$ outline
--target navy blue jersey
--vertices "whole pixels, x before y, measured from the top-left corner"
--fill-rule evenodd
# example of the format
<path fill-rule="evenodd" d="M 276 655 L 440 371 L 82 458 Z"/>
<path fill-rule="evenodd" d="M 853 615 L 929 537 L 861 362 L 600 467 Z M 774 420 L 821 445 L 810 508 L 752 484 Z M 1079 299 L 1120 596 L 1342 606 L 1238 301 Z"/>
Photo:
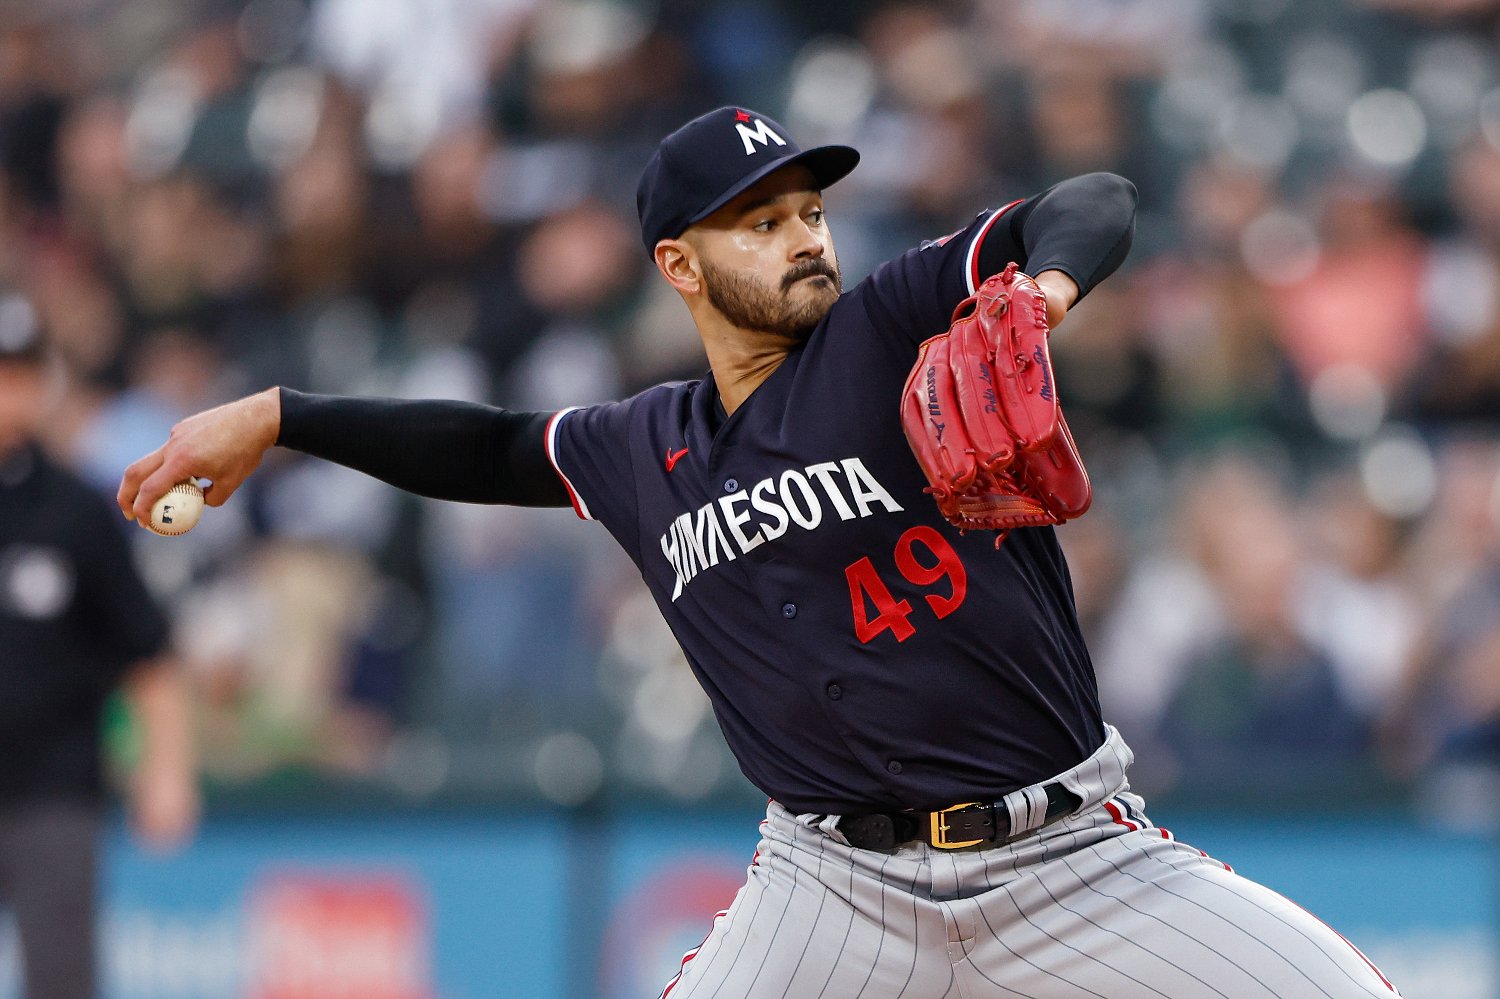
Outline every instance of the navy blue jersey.
<path fill-rule="evenodd" d="M 634 560 L 710 700 L 729 746 L 752 783 L 794 811 L 845 813 L 893 807 L 928 808 L 998 796 L 1070 768 L 1098 747 L 1104 736 L 1093 671 L 1078 625 L 1065 561 L 1052 528 L 1015 530 L 996 551 L 993 532 L 961 534 L 939 515 L 899 424 L 901 390 L 921 341 L 947 328 L 952 310 L 976 286 L 980 243 L 1006 209 L 980 216 L 968 229 L 888 262 L 840 298 L 815 329 L 721 426 L 713 379 L 655 387 L 627 400 L 558 413 L 548 430 L 548 449 L 582 516 L 602 522 Z"/>

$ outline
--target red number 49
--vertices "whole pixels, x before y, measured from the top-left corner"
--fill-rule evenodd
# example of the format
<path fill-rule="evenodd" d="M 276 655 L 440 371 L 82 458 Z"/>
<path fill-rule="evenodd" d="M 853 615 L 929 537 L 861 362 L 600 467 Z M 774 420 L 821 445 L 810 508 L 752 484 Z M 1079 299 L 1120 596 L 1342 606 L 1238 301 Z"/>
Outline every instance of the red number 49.
<path fill-rule="evenodd" d="M 946 618 L 964 602 L 967 590 L 966 572 L 958 554 L 944 537 L 932 527 L 920 525 L 906 531 L 897 542 L 894 552 L 895 564 L 901 575 L 912 584 L 927 587 L 947 577 L 951 593 L 945 596 L 935 593 L 925 594 L 925 599 L 938 619 Z M 856 638 L 866 644 L 889 628 L 900 643 L 915 633 L 916 629 L 908 620 L 913 611 L 908 600 L 897 600 L 882 581 L 870 558 L 866 555 L 846 568 Z M 927 550 L 928 559 L 919 559 L 915 551 L 918 544 Z M 867 602 L 873 605 L 876 617 L 868 616 Z"/>

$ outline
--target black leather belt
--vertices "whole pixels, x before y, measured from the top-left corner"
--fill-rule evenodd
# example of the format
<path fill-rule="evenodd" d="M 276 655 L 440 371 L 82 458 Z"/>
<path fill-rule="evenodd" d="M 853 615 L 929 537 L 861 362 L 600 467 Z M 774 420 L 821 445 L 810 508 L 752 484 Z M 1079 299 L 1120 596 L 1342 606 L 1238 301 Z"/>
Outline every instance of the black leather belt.
<path fill-rule="evenodd" d="M 842 816 L 837 827 L 851 845 L 860 849 L 888 851 L 906 843 L 920 841 L 940 849 L 958 849 L 999 845 L 1031 832 L 1078 809 L 1083 804 L 1079 797 L 1059 783 L 1053 782 L 1041 787 L 1048 801 L 1043 821 L 1028 829 L 1013 829 L 1009 811 L 1003 802 L 962 804 L 931 812 L 906 811 Z"/>

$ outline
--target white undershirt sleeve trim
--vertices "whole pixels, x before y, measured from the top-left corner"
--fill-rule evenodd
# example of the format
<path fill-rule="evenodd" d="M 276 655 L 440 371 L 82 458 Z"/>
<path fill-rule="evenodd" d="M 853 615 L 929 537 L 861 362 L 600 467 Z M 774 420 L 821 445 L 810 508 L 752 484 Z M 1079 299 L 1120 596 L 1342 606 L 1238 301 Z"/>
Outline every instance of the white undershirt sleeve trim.
<path fill-rule="evenodd" d="M 567 489 L 572 505 L 578 517 L 585 520 L 594 520 L 586 504 L 558 463 L 556 448 L 558 430 L 564 416 L 581 408 L 579 407 L 569 407 L 554 414 L 549 420 L 544 437 L 546 453 L 550 463 Z"/>
<path fill-rule="evenodd" d="M 967 294 L 972 296 L 982 279 L 979 273 L 979 259 L 980 249 L 986 236 L 994 224 L 1010 209 L 1021 203 L 1018 199 L 994 211 L 972 238 L 965 257 L 965 277 Z"/>

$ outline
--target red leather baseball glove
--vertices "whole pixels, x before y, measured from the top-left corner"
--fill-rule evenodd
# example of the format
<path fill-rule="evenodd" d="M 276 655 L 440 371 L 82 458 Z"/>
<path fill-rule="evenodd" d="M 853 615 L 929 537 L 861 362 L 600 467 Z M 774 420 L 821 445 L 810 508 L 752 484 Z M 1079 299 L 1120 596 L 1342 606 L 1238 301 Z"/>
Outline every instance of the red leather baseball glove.
<path fill-rule="evenodd" d="M 1035 282 L 1012 262 L 1004 271 L 989 278 L 956 309 L 950 329 L 923 342 L 903 393 L 901 416 L 904 431 L 943 516 L 962 529 L 1000 530 L 997 547 L 1009 530 L 1018 527 L 1058 524 L 1086 513 L 1091 501 L 1091 485 L 1058 403 L 1049 355 L 1045 297 Z"/>

